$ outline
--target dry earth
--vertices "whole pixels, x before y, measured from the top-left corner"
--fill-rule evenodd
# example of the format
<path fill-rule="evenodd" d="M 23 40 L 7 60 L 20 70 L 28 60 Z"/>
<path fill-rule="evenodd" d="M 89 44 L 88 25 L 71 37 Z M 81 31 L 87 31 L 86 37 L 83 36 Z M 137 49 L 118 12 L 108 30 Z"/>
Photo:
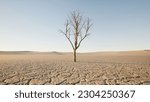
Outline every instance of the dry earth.
<path fill-rule="evenodd" d="M 51 53 L 37 53 L 31 52 L 17 53 L 19 52 L 13 53 L 9 53 L 1 52 L 0 55 L 0 84 L 3 85 L 8 85 L 12 84 L 19 85 L 52 85 L 100 85 L 121 85 L 119 84 L 128 85 L 138 85 L 142 84 L 146 85 L 150 85 L 150 51 L 132 51 L 128 52 L 102 52 L 78 54 L 78 62 L 76 63 L 72 62 L 72 54 L 70 53 L 59 53 L 55 52 Z"/>

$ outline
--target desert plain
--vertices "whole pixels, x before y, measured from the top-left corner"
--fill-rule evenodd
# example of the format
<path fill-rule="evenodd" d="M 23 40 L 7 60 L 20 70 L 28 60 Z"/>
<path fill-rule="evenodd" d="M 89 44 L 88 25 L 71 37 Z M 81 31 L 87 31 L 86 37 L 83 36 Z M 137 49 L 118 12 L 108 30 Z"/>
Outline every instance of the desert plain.
<path fill-rule="evenodd" d="M 5 52 L 1 51 L 0 54 L 0 85 L 150 85 L 150 51 L 148 50 L 144 50 L 142 51 L 132 51 L 110 52 L 104 52 L 82 53 L 78 53 L 77 56 L 77 61 L 75 64 L 73 61 L 73 55 L 72 53 L 50 52 L 30 52 L 26 51 L 12 52 Z"/>

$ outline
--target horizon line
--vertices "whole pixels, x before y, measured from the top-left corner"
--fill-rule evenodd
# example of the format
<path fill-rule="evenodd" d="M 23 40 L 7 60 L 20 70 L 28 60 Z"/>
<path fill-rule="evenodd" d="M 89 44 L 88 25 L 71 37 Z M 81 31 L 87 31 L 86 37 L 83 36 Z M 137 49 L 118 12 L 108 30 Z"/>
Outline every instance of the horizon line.
<path fill-rule="evenodd" d="M 150 49 L 140 49 L 138 50 L 106 50 L 92 51 L 76 51 L 79 53 L 90 53 L 95 52 L 93 53 L 98 52 L 123 52 L 136 51 L 150 51 Z M 43 52 L 47 53 L 45 52 L 52 52 L 50 53 L 54 52 L 58 52 L 67 53 L 71 53 L 74 51 L 45 51 L 31 50 L 0 50 L 0 52 L 32 52 L 43 53 L 41 52 L 45 53 Z"/>

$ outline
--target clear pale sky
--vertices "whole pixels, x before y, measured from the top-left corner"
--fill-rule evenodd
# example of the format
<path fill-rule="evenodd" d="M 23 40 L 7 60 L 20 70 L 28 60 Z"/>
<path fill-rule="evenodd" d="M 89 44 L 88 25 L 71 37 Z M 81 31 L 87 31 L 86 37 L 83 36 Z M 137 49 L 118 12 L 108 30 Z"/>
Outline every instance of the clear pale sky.
<path fill-rule="evenodd" d="M 84 17 L 89 17 L 92 21 L 93 25 L 91 31 L 91 35 L 85 39 L 78 50 L 80 52 L 105 51 L 111 51 L 134 50 L 139 50 L 150 49 L 150 0 L 0 0 L 0 51 L 12 51 L 16 50 L 18 51 L 23 50 L 28 51 L 26 50 L 33 51 L 65 51 L 69 52 L 72 51 L 71 45 L 63 35 L 59 31 L 59 29 L 63 29 L 66 18 L 70 13 L 71 11 L 78 10 L 82 13 Z"/>

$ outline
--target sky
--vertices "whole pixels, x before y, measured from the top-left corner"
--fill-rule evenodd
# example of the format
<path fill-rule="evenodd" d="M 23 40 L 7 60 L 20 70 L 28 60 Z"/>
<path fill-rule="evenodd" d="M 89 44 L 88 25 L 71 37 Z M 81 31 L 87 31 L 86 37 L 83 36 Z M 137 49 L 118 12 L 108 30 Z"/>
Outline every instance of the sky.
<path fill-rule="evenodd" d="M 51 51 L 70 52 L 72 51 L 72 47 L 64 35 L 59 32 L 59 29 L 64 29 L 64 24 L 67 18 L 70 14 L 70 12 L 78 10 L 85 18 L 88 17 L 90 18 L 92 23 L 93 23 L 92 27 L 90 31 L 91 35 L 86 38 L 81 44 L 80 49 L 79 47 L 78 52 L 85 52 L 108 51 L 117 51 L 140 50 L 145 50 L 150 49 L 150 0 L 0 0 L 0 51 Z"/>

